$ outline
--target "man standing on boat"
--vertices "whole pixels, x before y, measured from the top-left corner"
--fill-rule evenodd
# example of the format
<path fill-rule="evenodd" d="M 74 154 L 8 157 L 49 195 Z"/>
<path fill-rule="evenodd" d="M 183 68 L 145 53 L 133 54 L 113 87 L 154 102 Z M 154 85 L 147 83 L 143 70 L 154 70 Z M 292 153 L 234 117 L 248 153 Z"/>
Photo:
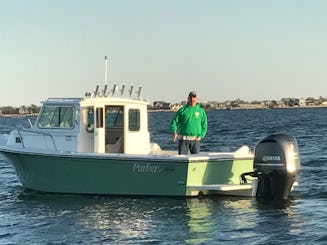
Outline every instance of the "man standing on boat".
<path fill-rule="evenodd" d="M 186 154 L 190 151 L 191 154 L 196 154 L 200 152 L 200 140 L 206 135 L 207 129 L 207 117 L 205 112 L 198 102 L 198 98 L 196 92 L 191 91 L 188 96 L 188 100 L 187 104 L 178 110 L 170 124 L 170 128 L 173 134 L 172 138 L 175 143 L 179 138 L 178 147 L 178 154 Z"/>

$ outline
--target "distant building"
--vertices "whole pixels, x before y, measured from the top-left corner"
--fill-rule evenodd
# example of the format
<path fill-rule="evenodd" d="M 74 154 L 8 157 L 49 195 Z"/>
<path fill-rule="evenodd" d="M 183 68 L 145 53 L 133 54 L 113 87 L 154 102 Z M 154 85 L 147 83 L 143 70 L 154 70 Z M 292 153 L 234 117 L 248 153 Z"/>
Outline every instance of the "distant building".
<path fill-rule="evenodd" d="M 25 115 L 30 113 L 30 112 L 27 107 L 23 106 L 21 106 L 18 111 L 20 113 L 18 114 Z"/>
<path fill-rule="evenodd" d="M 170 103 L 163 101 L 154 101 L 153 104 L 153 109 L 166 110 L 170 110 L 171 108 L 171 103 Z"/>
<path fill-rule="evenodd" d="M 162 109 L 166 110 L 170 110 L 171 107 L 171 103 L 165 103 L 162 105 Z"/>
<path fill-rule="evenodd" d="M 181 104 L 172 104 L 171 106 L 171 110 L 173 111 L 177 111 L 183 106 Z"/>
<path fill-rule="evenodd" d="M 165 102 L 166 101 L 154 101 L 153 104 L 153 108 L 161 108 L 162 106 Z"/>

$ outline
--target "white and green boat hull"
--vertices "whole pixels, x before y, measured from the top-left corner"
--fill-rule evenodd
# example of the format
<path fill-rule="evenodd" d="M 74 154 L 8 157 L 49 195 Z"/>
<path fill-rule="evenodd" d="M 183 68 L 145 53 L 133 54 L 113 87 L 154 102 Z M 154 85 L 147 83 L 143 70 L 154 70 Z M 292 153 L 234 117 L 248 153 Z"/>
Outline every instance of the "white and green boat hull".
<path fill-rule="evenodd" d="M 238 195 L 251 195 L 251 185 L 240 185 L 240 177 L 242 173 L 253 171 L 253 157 L 249 154 L 243 157 L 236 157 L 232 154 L 221 154 L 213 155 L 204 153 L 198 156 L 190 155 L 186 156 L 154 155 L 140 155 L 69 153 L 39 153 L 8 149 L 1 149 L 2 153 L 15 168 L 19 179 L 24 187 L 39 191 L 61 193 L 102 194 L 117 195 L 139 195 L 170 196 L 195 196 L 201 194 L 207 195 L 214 194 L 233 194 L 233 191 L 223 191 L 224 186 L 234 186 Z"/>

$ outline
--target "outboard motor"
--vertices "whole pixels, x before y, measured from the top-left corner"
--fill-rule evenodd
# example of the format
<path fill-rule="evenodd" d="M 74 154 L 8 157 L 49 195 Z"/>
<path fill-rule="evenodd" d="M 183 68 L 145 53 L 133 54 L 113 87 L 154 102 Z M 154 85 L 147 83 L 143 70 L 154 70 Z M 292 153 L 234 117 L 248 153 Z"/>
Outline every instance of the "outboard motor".
<path fill-rule="evenodd" d="M 286 134 L 273 134 L 263 139 L 256 145 L 254 155 L 254 173 L 252 176 L 258 177 L 258 184 L 256 196 L 259 199 L 287 199 L 290 191 L 295 181 L 300 169 L 300 163 L 298 146 L 295 138 Z"/>

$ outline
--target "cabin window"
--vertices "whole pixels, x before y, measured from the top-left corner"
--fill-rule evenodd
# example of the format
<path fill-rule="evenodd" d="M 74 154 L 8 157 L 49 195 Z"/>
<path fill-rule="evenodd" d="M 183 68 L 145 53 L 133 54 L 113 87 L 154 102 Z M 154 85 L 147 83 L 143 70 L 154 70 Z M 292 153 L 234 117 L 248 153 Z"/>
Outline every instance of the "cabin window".
<path fill-rule="evenodd" d="M 106 127 L 113 127 L 122 128 L 124 124 L 123 115 L 123 106 L 106 106 Z"/>
<path fill-rule="evenodd" d="M 96 127 L 99 128 L 103 128 L 103 108 L 96 108 Z"/>
<path fill-rule="evenodd" d="M 45 106 L 42 111 L 40 117 L 38 121 L 38 127 L 41 128 L 73 128 L 74 108 L 71 106 Z"/>
<path fill-rule="evenodd" d="M 132 131 L 139 131 L 140 129 L 140 110 L 136 109 L 130 109 L 129 112 L 129 130 Z"/>
<path fill-rule="evenodd" d="M 94 131 L 94 110 L 91 106 L 89 109 L 88 107 L 87 114 L 87 124 L 86 131 L 89 133 L 93 133 Z"/>

